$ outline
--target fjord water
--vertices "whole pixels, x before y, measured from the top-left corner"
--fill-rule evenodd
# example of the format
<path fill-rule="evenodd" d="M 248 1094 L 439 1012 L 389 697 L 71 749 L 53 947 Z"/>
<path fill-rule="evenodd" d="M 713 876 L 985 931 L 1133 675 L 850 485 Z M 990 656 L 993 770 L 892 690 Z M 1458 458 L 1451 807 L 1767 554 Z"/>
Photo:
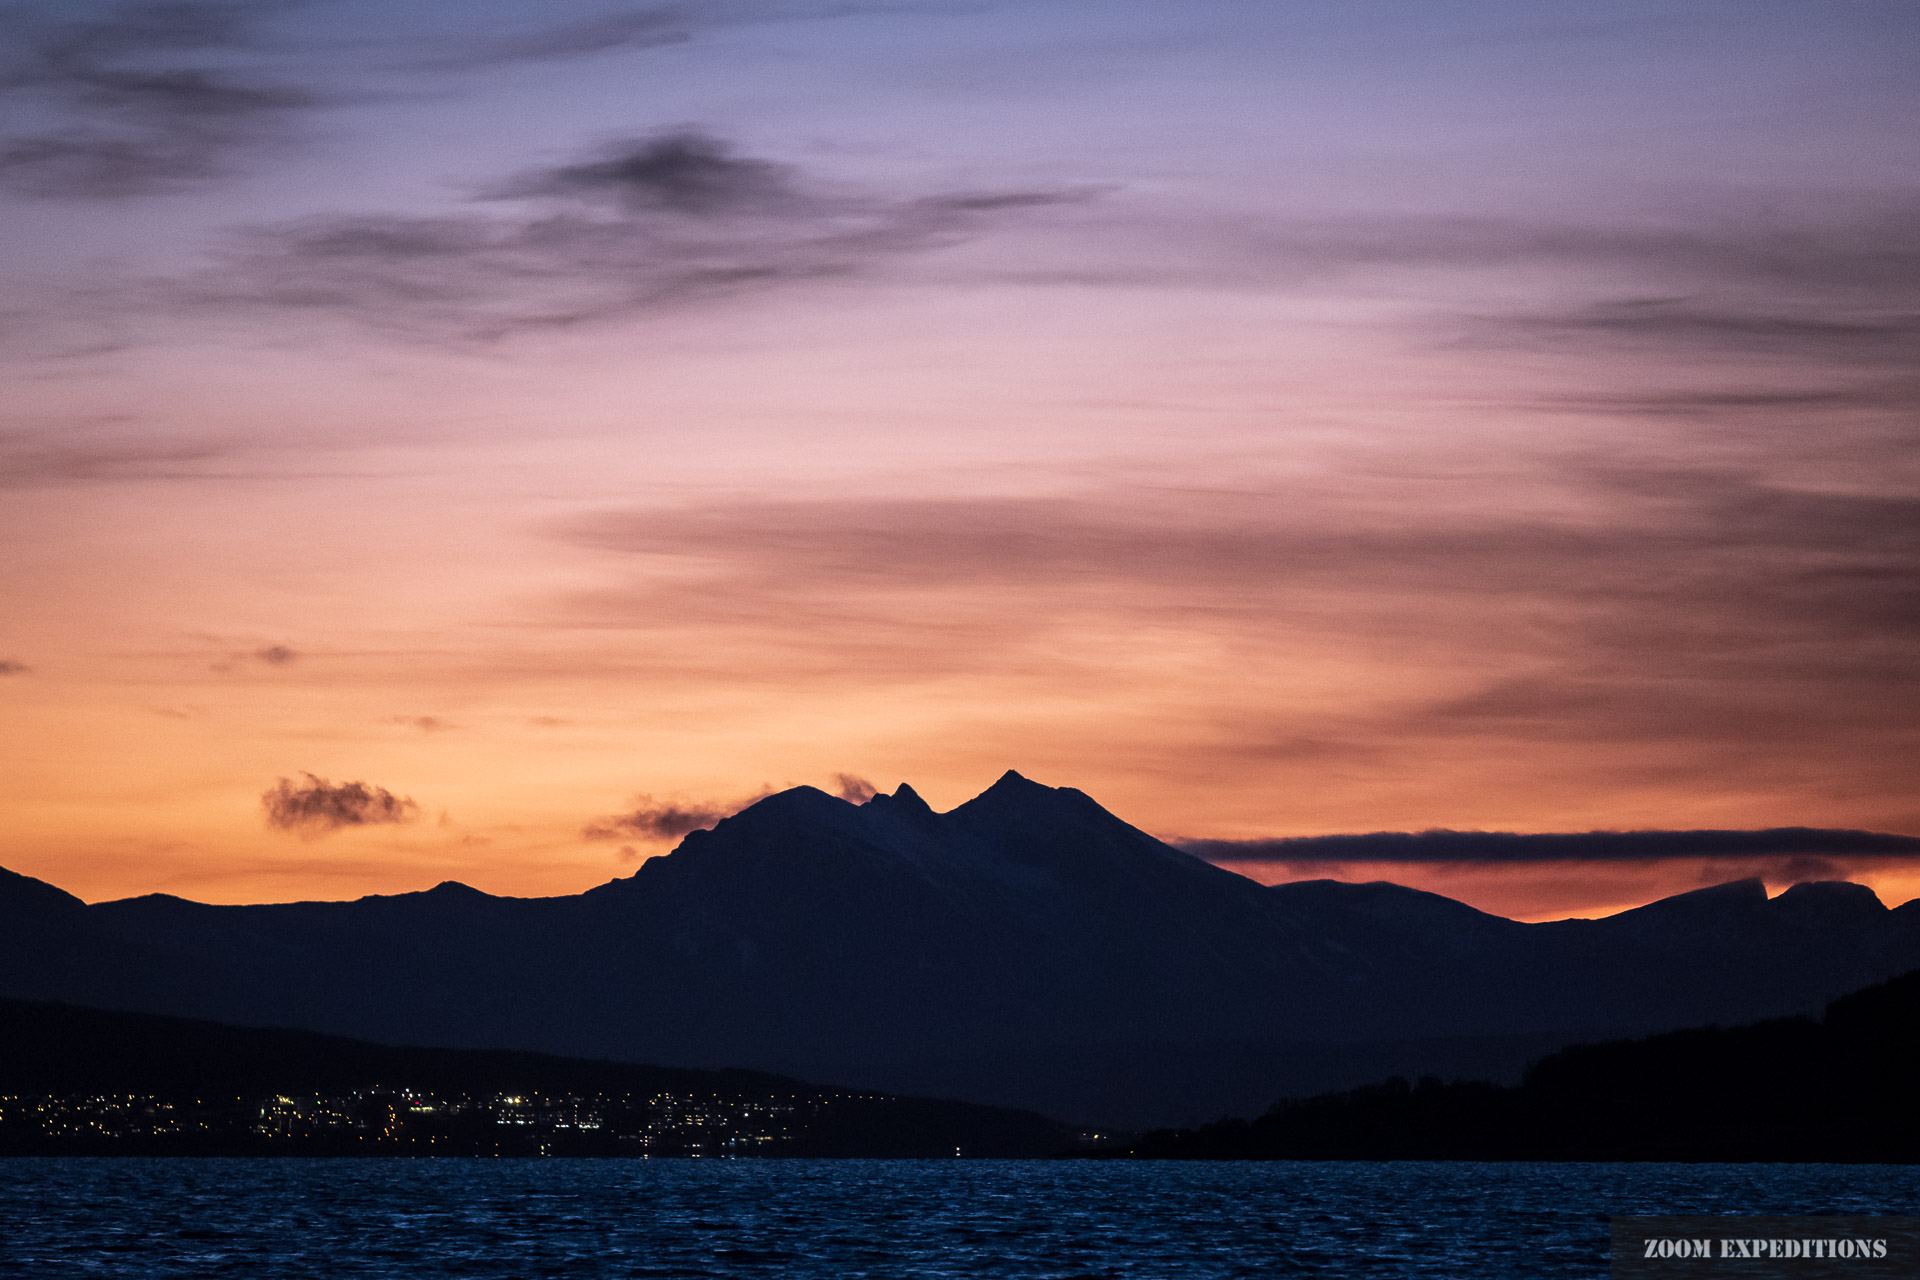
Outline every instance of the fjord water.
<path fill-rule="evenodd" d="M 1607 1217 L 1631 1214 L 1920 1214 L 1920 1169 L 1908 1166 L 1241 1162 L 17 1159 L 0 1162 L 0 1273 L 23 1280 L 81 1277 L 500 1277 L 1062 1277 L 1598 1277 L 1607 1274 Z"/>

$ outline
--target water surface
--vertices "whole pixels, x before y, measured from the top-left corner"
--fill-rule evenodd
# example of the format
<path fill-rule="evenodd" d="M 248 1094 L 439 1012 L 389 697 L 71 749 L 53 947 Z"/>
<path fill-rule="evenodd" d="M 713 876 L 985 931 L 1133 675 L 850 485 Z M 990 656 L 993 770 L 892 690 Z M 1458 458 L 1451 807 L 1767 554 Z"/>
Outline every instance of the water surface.
<path fill-rule="evenodd" d="M 1604 1277 L 1609 1214 L 1920 1214 L 1920 1168 L 1900 1166 L 1580 1164 L 849 1161 L 0 1159 L 0 1274 L 21 1280 L 85 1277 L 502 1277 L 1025 1277 L 1518 1277 Z"/>

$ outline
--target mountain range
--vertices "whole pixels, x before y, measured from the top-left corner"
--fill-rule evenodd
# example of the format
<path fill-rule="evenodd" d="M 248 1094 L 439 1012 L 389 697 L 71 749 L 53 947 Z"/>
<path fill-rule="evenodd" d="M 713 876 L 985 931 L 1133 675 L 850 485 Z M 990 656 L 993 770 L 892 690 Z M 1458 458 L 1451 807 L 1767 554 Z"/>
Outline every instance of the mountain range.
<path fill-rule="evenodd" d="M 691 1067 L 753 1068 L 837 1084 L 1030 1108 L 1079 1123 L 1141 1128 L 1261 1111 L 1275 1099 L 1358 1085 L 1393 1074 L 1515 1079 L 1526 1063 L 1573 1042 L 1814 1012 L 1840 995 L 1920 966 L 1920 900 L 1890 911 L 1865 887 L 1841 882 L 1802 883 L 1771 899 L 1756 879 L 1706 888 L 1603 919 L 1522 924 L 1404 886 L 1316 881 L 1265 887 L 1151 838 L 1072 788 L 1048 788 L 1010 772 L 977 798 L 938 814 L 907 785 L 858 805 L 803 786 L 764 799 L 622 878 L 575 896 L 498 898 L 450 881 L 425 892 L 342 901 L 217 907 L 159 894 L 90 905 L 38 880 L 0 871 L 0 995 L 333 1033 L 393 1044 L 525 1050 Z"/>

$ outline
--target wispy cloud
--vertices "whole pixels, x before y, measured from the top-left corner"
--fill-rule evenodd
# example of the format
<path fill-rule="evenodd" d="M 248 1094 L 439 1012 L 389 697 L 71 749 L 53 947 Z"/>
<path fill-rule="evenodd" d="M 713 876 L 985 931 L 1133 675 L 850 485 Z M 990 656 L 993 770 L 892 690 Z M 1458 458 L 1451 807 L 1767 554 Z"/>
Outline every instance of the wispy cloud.
<path fill-rule="evenodd" d="M 287 143 L 298 115 L 322 103 L 315 90 L 262 75 L 244 62 L 261 51 L 260 20 L 291 6 L 278 0 L 149 1 L 105 8 L 80 5 L 58 19 L 42 18 L 23 5 L 6 16 L 0 29 L 13 53 L 0 64 L 0 97 L 19 119 L 40 117 L 40 126 L 23 125 L 0 140 L 0 186 L 24 195 L 116 200 L 185 190 L 230 176 L 242 158 Z"/>
<path fill-rule="evenodd" d="M 1076 272 L 1043 260 L 1010 265 L 1012 279 L 1287 292 L 1365 286 L 1368 297 L 1403 299 L 1409 324 L 1435 342 L 1470 351 L 1556 351 L 1597 366 L 1626 351 L 1661 365 L 1730 357 L 1779 377 L 1799 375 L 1828 390 L 1849 377 L 1911 387 L 1910 371 L 1920 354 L 1920 204 L 1911 196 L 1842 190 L 1783 209 L 1723 200 L 1711 214 L 1689 208 L 1587 221 L 1561 215 L 1354 214 L 1336 219 L 1245 211 L 1228 217 L 1121 197 L 1110 203 L 1098 231 L 1105 255 L 1082 251 Z"/>
<path fill-rule="evenodd" d="M 1911 690 L 1920 671 L 1920 502 L 1895 491 L 1797 487 L 1760 474 L 1695 466 L 1643 469 L 1567 464 L 1530 482 L 1557 486 L 1558 504 L 1512 506 L 1502 480 L 1471 491 L 1450 480 L 1227 488 L 1130 489 L 1036 498 L 728 502 L 585 517 L 555 531 L 576 544 L 633 556 L 632 581 L 562 601 L 545 621 L 662 635 L 661 658 L 696 674 L 784 686 L 837 679 L 910 688 L 991 674 L 997 689 L 1109 687 L 1114 663 L 1155 665 L 1166 652 L 1214 654 L 1214 678 L 1196 670 L 1179 686 L 1184 718 L 1216 722 L 1208 756 L 1384 764 L 1419 744 L 1454 743 L 1481 757 L 1503 742 L 1582 752 L 1617 743 L 1620 768 L 1654 768 L 1649 752 L 1686 753 L 1662 768 L 1763 776 L 1766 769 L 1848 770 L 1878 778 L 1913 736 Z M 1344 707 L 1264 712 L 1234 689 L 1288 687 L 1287 665 L 1299 654 L 1322 655 L 1309 678 L 1347 691 Z"/>
<path fill-rule="evenodd" d="M 711 590 L 674 607 L 719 619 L 843 617 L 868 610 L 905 615 L 888 601 L 947 590 L 1004 588 L 1066 609 L 1120 584 L 1150 588 L 1139 607 L 1224 611 L 1221 616 L 1265 620 L 1287 610 L 1287 588 L 1341 589 L 1381 600 L 1478 601 L 1482 611 L 1510 598 L 1557 598 L 1576 581 L 1587 608 L 1582 630 L 1598 640 L 1608 608 L 1649 621 L 1683 613 L 1698 640 L 1714 626 L 1858 641 L 1875 634 L 1920 640 L 1903 586 L 1920 573 L 1920 504 L 1901 494 L 1796 489 L 1745 473 L 1696 468 L 1592 469 L 1556 477 L 1584 502 L 1606 504 L 1609 521 L 1440 505 L 1422 511 L 1413 493 L 1391 521 L 1357 522 L 1337 494 L 1247 488 L 1093 493 L 1049 499 L 999 498 L 719 504 L 602 515 L 570 522 L 560 536 L 602 549 L 699 561 Z M 580 600 L 589 617 L 663 616 L 659 601 L 641 589 Z"/>
<path fill-rule="evenodd" d="M 0 190 L 47 198 L 114 200 L 191 191 L 238 175 L 247 164 L 302 141 L 302 118 L 318 109 L 394 90 L 322 88 L 320 81 L 378 72 L 339 66 L 295 76 L 284 64 L 304 51 L 298 33 L 268 33 L 272 20 L 308 7 L 308 0 L 81 0 L 64 6 L 17 5 L 0 12 L 0 96 L 17 123 L 0 138 Z M 924 7 L 741 0 L 619 9 L 491 32 L 442 34 L 431 42 L 441 50 L 404 64 L 407 75 L 481 72 L 683 43 L 702 33 L 745 24 L 830 19 Z M 304 53 L 339 59 L 340 52 L 307 35 Z"/>
<path fill-rule="evenodd" d="M 210 465 L 231 460 L 236 451 L 228 444 L 202 441 L 144 440 L 128 434 L 49 430 L 0 432 L 0 488 L 22 489 L 78 484 L 168 480 L 201 480 L 213 473 Z"/>
<path fill-rule="evenodd" d="M 421 60 L 418 69 L 447 72 L 487 70 L 518 65 L 568 61 L 617 52 L 629 52 L 685 43 L 698 35 L 727 27 L 758 23 L 836 19 L 872 14 L 955 9 L 955 5 L 782 2 L 778 0 L 702 0 L 697 4 L 669 4 L 626 9 L 533 26 L 471 40 L 456 50 Z"/>
<path fill-rule="evenodd" d="M 420 69 L 439 71 L 479 70 L 518 64 L 573 60 L 617 50 L 643 49 L 686 42 L 701 21 L 683 5 L 669 5 L 595 15 L 566 22 L 549 24 L 471 41 L 463 49 L 420 61 Z"/>
<path fill-rule="evenodd" d="M 411 798 L 398 797 L 386 789 L 360 781 L 335 783 L 305 772 L 305 784 L 282 778 L 260 796 L 268 827 L 314 838 L 348 827 L 410 822 L 418 817 L 419 807 Z"/>
<path fill-rule="evenodd" d="M 256 664 L 274 668 L 288 668 L 301 661 L 306 655 L 286 644 L 274 643 L 247 650 L 232 652 L 209 664 L 209 669 L 217 673 L 228 674 L 248 671 Z"/>
<path fill-rule="evenodd" d="M 1805 422 L 1816 416 L 1829 421 L 1848 412 L 1906 411 L 1920 405 L 1920 379 L 1891 376 L 1861 378 L 1848 376 L 1848 369 L 1829 366 L 1789 370 L 1788 377 L 1797 377 L 1794 385 L 1779 387 L 1732 387 L 1716 390 L 1686 389 L 1652 389 L 1603 395 L 1563 396 L 1541 405 L 1584 414 L 1612 414 L 1644 418 L 1677 418 L 1711 422 L 1736 422 L 1750 431 L 1786 422 Z"/>
<path fill-rule="evenodd" d="M 863 804 L 875 796 L 878 790 L 871 782 L 864 778 L 846 773 L 837 773 L 833 775 L 835 785 L 832 793 L 840 798 L 856 804 Z"/>
<path fill-rule="evenodd" d="M 639 214 L 665 212 L 693 218 L 735 217 L 753 214 L 819 216 L 819 199 L 800 192 L 793 167 L 740 155 L 718 139 L 695 130 L 679 130 L 647 139 L 618 142 L 579 162 L 526 173 L 499 185 L 489 195 L 495 199 L 539 198 L 586 203 Z"/>
<path fill-rule="evenodd" d="M 27 674 L 32 669 L 26 664 L 15 660 L 5 659 L 0 659 L 0 677 Z"/>
<path fill-rule="evenodd" d="M 1534 216 L 1357 215 L 1337 220 L 1246 220 L 1217 246 L 1250 266 L 1263 259 L 1278 267 L 1327 273 L 1394 264 L 1471 268 L 1549 263 L 1611 270 L 1639 297 L 1659 300 L 1696 294 L 1707 283 L 1719 290 L 1752 284 L 1801 296 L 1907 298 L 1920 282 L 1920 206 L 1910 198 L 1838 193 L 1818 207 L 1794 211 L 1724 209 L 1711 217 L 1685 214 L 1590 222 Z M 1663 279 L 1669 287 L 1660 293 L 1645 287 Z"/>
<path fill-rule="evenodd" d="M 963 240 L 1023 211 L 1087 198 L 1085 191 L 1049 190 L 948 193 L 906 198 L 840 190 L 809 180 L 791 166 L 751 157 L 699 130 L 680 129 L 608 145 L 578 161 L 524 173 L 489 188 L 482 201 L 514 204 L 513 212 L 423 217 L 378 214 L 314 218 L 242 231 L 216 267 L 169 290 L 173 302 L 212 310 L 329 316 L 425 340 L 484 340 L 526 330 L 562 328 L 621 318 L 703 299 L 861 273 L 887 261 Z"/>
<path fill-rule="evenodd" d="M 1920 356 L 1920 283 L 1903 299 L 1863 296 L 1779 298 L 1677 296 L 1597 301 L 1557 312 L 1521 313 L 1467 323 L 1468 342 L 1563 351 L 1591 359 L 1613 348 L 1655 353 L 1663 360 L 1736 357 L 1757 364 L 1786 362 L 1781 372 L 1821 378 L 1824 401 L 1803 398 L 1797 408 L 1874 407 L 1911 404 L 1915 387 L 1907 376 Z M 1735 398 L 1751 393 L 1735 387 L 1721 394 Z M 1778 407 L 1777 403 L 1751 402 L 1748 407 Z M 1844 394 L 1837 384 L 1844 378 L 1851 384 Z"/>

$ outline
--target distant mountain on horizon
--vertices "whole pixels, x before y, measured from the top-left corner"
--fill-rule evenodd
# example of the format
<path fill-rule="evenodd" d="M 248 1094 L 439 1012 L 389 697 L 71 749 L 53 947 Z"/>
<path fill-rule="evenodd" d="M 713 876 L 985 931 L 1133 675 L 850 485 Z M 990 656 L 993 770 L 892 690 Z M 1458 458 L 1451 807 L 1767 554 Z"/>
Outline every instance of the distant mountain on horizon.
<path fill-rule="evenodd" d="M 0 873 L 0 995 L 320 1031 L 389 1043 L 528 1050 L 680 1066 L 751 1068 L 840 1084 L 1030 1108 L 1077 1122 L 1135 1129 L 1263 1110 L 1275 1097 L 1351 1086 L 1393 1074 L 1513 1078 L 1526 1063 L 1573 1041 L 1813 1012 L 1840 995 L 1920 966 L 1920 901 L 1889 911 L 1868 888 L 1840 882 L 1801 884 L 1772 899 L 1755 879 L 1702 889 L 1603 919 L 1524 924 L 1404 886 L 1316 881 L 1266 887 L 1149 837 L 1074 789 L 1046 787 L 1009 772 L 978 798 L 937 814 L 908 785 L 858 805 L 805 786 L 770 796 L 620 879 L 578 895 L 537 899 L 498 898 L 461 885 L 347 902 L 214 906 L 158 895 L 90 905 L 29 877 Z"/>

